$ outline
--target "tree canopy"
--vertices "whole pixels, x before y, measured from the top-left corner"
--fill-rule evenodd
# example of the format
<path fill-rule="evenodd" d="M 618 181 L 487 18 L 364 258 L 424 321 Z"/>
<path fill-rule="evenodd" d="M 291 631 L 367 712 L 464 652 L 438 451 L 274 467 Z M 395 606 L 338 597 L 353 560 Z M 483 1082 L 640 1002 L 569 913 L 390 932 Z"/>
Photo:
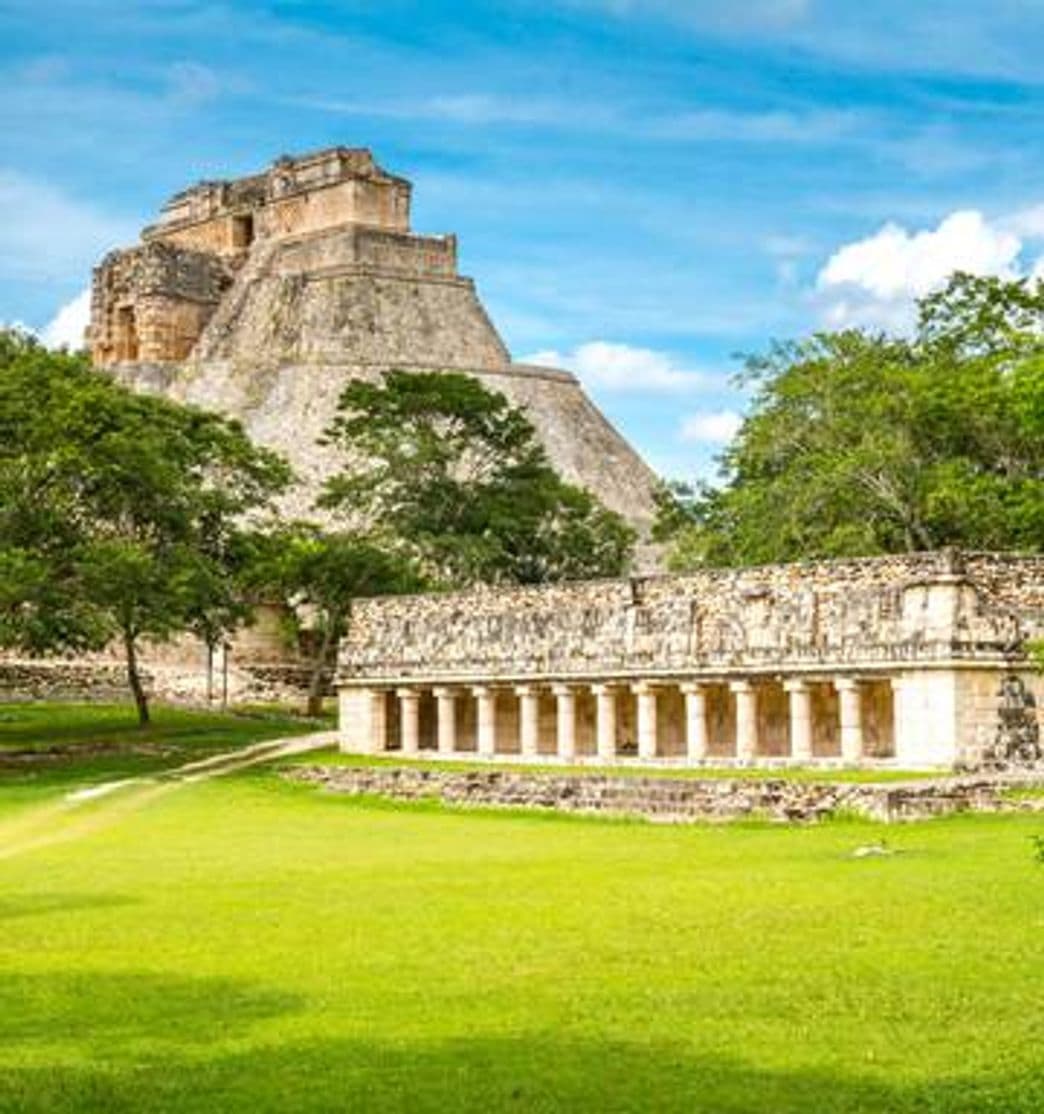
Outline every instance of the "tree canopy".
<path fill-rule="evenodd" d="M 266 594 L 274 594 L 282 603 L 293 620 L 309 661 L 308 715 L 321 714 L 323 677 L 334 656 L 336 646 L 347 630 L 352 601 L 360 597 L 419 590 L 425 585 L 415 565 L 406 555 L 392 551 L 364 535 L 331 532 L 309 523 L 295 523 L 272 532 L 263 539 L 258 557 L 252 565 L 251 575 Z"/>
<path fill-rule="evenodd" d="M 187 629 L 212 639 L 244 619 L 249 607 L 238 593 L 235 574 L 251 519 L 289 480 L 289 470 L 280 457 L 254 446 L 236 422 L 158 398 L 135 394 L 90 367 L 84 357 L 48 352 L 27 336 L 0 334 L 0 607 L 0 643 L 34 653 L 97 648 L 116 639 L 126 654 L 129 682 L 143 722 L 148 720 L 148 706 L 137 662 L 140 639 L 162 640 Z"/>
<path fill-rule="evenodd" d="M 320 503 L 351 521 L 381 531 L 395 549 L 412 554 L 430 581 L 450 585 L 505 582 L 529 583 L 622 573 L 628 567 L 636 536 L 628 525 L 587 491 L 566 483 L 556 474 L 525 413 L 469 375 L 449 372 L 413 373 L 394 371 L 377 384 L 355 381 L 346 386 L 325 440 L 344 451 L 344 468 L 327 482 Z"/>
<path fill-rule="evenodd" d="M 893 337 L 854 330 L 818 334 L 804 341 L 774 345 L 767 354 L 749 359 L 742 379 L 754 389 L 748 416 L 722 458 L 723 483 L 688 491 L 677 488 L 663 495 L 657 534 L 671 545 L 671 563 L 679 569 L 701 564 L 730 565 L 932 549 L 943 546 L 1038 551 L 1044 546 L 1044 284 L 956 275 L 944 290 L 921 301 L 918 325 L 911 337 Z"/>

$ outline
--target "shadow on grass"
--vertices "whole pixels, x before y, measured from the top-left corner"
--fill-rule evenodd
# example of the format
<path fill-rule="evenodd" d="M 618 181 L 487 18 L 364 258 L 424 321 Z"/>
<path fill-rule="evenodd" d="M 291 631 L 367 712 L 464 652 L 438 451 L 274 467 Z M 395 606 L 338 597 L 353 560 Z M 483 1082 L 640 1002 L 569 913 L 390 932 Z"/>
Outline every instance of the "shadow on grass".
<path fill-rule="evenodd" d="M 0 1056 L 22 1046 L 57 1046 L 63 1051 L 73 1048 L 104 1060 L 110 1057 L 125 1066 L 150 1062 L 158 1052 L 165 1061 L 168 1051 L 206 1046 L 216 1040 L 242 1037 L 253 1024 L 302 1009 L 302 997 L 277 989 L 228 978 L 175 976 L 140 972 L 105 973 L 69 971 L 37 974 L 5 975 L 0 981 Z M 0 1111 L 9 1109 L 0 1102 Z"/>
<path fill-rule="evenodd" d="M 432 1041 L 318 1038 L 216 1051 L 210 1042 L 246 1037 L 252 1024 L 298 1008 L 293 997 L 219 979 L 166 979 L 154 976 L 69 976 L 57 980 L 52 988 L 14 983 L 0 1003 L 0 1055 L 19 1052 L 19 1042 L 60 1040 L 74 1045 L 44 1056 L 35 1048 L 30 1062 L 0 1072 L 0 1109 L 21 1114 L 69 1112 L 236 1112 L 392 1111 L 494 1114 L 498 1111 L 585 1112 L 642 1111 L 729 1114 L 869 1114 L 873 1112 L 933 1114 L 994 1110 L 1012 1114 L 1044 1110 L 1044 1073 L 1027 1071 L 984 1077 L 949 1077 L 897 1080 L 868 1072 L 760 1067 L 740 1059 L 696 1053 L 683 1043 L 579 1041 L 552 1032 L 438 1041 L 438 1018 L 431 1018 Z M 315 1026 L 351 1026 L 353 1018 L 315 1016 Z M 21 997 L 28 991 L 37 1002 L 27 1011 Z M 793 1058 L 801 1060 L 801 1045 L 795 1037 Z"/>
<path fill-rule="evenodd" d="M 115 894 L 111 895 L 88 893 L 42 893 L 9 897 L 0 896 L 0 921 L 11 919 L 101 908 L 108 909 L 137 903 L 138 899 Z M 0 989 L 0 999 L 3 993 Z"/>

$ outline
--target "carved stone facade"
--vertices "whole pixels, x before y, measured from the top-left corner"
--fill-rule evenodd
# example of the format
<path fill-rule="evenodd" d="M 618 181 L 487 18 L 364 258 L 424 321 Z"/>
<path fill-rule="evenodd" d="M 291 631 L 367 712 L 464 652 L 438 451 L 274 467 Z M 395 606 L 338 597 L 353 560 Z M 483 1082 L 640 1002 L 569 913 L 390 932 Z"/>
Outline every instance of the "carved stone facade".
<path fill-rule="evenodd" d="M 713 762 L 892 762 L 901 766 L 977 765 L 992 758 L 1001 713 L 1000 680 L 1015 671 L 1028 687 L 1042 688 L 1024 657 L 1024 640 L 1044 634 L 1044 558 L 946 553 L 790 565 L 653 578 L 364 601 L 357 606 L 339 664 L 343 746 L 354 751 L 510 754 L 520 758 Z"/>
<path fill-rule="evenodd" d="M 651 471 L 590 402 L 571 373 L 515 364 L 482 305 L 472 280 L 458 274 L 456 237 L 418 235 L 410 230 L 411 183 L 381 170 L 368 150 L 339 147 L 298 158 L 280 158 L 263 173 L 232 181 L 204 182 L 172 197 L 137 247 L 109 254 L 95 271 L 89 341 L 95 363 L 136 389 L 160 393 L 239 418 L 255 440 L 288 456 L 302 482 L 285 502 L 289 515 L 311 515 L 315 492 L 337 463 L 330 450 L 317 444 L 345 384 L 353 378 L 377 382 L 390 369 L 464 371 L 528 411 L 555 465 L 565 478 L 591 490 L 606 504 L 642 528 L 652 520 L 655 479 Z"/>

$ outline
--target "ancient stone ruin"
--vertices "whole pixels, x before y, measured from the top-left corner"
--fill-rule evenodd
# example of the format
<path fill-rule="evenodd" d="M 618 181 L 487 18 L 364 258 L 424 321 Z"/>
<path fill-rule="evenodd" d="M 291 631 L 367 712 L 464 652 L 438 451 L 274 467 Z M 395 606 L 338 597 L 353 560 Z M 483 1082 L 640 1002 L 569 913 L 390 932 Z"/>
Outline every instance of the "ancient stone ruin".
<path fill-rule="evenodd" d="M 710 571 L 685 575 L 366 601 L 358 606 L 340 657 L 341 740 L 345 751 L 546 761 L 868 765 L 951 768 L 996 765 L 998 740 L 1005 743 L 1001 763 L 1031 764 L 1039 754 L 1034 690 L 1039 700 L 1044 684 L 1013 635 L 1044 635 L 1044 557 L 941 553 Z"/>
<path fill-rule="evenodd" d="M 359 603 L 339 663 L 342 746 L 348 751 L 545 761 L 735 763 L 890 763 L 905 766 L 1031 765 L 1040 759 L 1041 678 L 1026 662 L 1025 640 L 1044 635 L 1044 558 L 944 553 L 376 601 Z M 309 516 L 314 493 L 336 463 L 318 441 L 349 379 L 376 381 L 391 369 L 465 371 L 527 409 L 557 469 L 642 528 L 652 520 L 655 477 L 564 371 L 515 365 L 468 279 L 458 273 L 455 237 L 418 235 L 410 229 L 411 184 L 381 169 L 367 150 L 338 147 L 297 158 L 281 158 L 256 176 L 198 184 L 174 196 L 135 247 L 110 253 L 95 271 L 89 342 L 95 363 L 137 390 L 153 391 L 237 417 L 256 441 L 285 453 L 302 480 L 284 510 Z M 200 699 L 215 666 L 232 699 L 285 699 L 304 672 L 284 642 L 277 616 L 264 612 L 214 664 L 201 646 L 154 647 L 146 662 L 152 688 L 163 697 Z M 113 690 L 118 666 L 102 655 L 73 662 L 0 661 L 0 689 L 47 694 Z"/>
<path fill-rule="evenodd" d="M 557 469 L 566 479 L 587 488 L 642 530 L 652 520 L 655 476 L 604 418 L 569 372 L 515 364 L 478 298 L 474 282 L 458 273 L 456 237 L 419 235 L 410 229 L 411 184 L 379 167 L 368 150 L 338 147 L 295 158 L 281 157 L 261 173 L 234 180 L 202 182 L 173 196 L 136 246 L 111 252 L 94 271 L 89 345 L 94 363 L 136 390 L 155 392 L 238 418 L 255 441 L 284 453 L 301 480 L 281 507 L 288 516 L 318 518 L 311 503 L 322 481 L 335 468 L 336 458 L 318 442 L 349 379 L 376 381 L 390 369 L 467 372 L 527 410 Z M 163 698 L 198 700 L 214 689 L 245 701 L 296 698 L 307 673 L 273 611 L 261 608 L 255 622 L 214 658 L 192 640 L 148 648 L 144 660 L 149 687 Z M 0 656 L 0 691 L 53 695 L 120 692 L 119 656 L 101 654 L 70 661 L 29 661 Z"/>
<path fill-rule="evenodd" d="M 998 723 L 993 746 L 986 756 L 989 764 L 1002 767 L 1012 765 L 1035 766 L 1044 756 L 1041 745 L 1036 698 L 1018 673 L 1009 673 L 1003 677 L 998 693 Z"/>
<path fill-rule="evenodd" d="M 285 453 L 303 482 L 286 508 L 294 514 L 310 514 L 312 497 L 334 462 L 318 441 L 349 378 L 376 380 L 389 369 L 466 371 L 527 409 L 557 469 L 640 527 L 652 519 L 654 475 L 585 395 L 575 377 L 564 371 L 515 364 L 479 300 L 473 281 L 458 274 L 456 237 L 418 235 L 410 229 L 411 183 L 379 168 L 369 150 L 338 147 L 297 158 L 280 158 L 262 173 L 235 180 L 204 182 L 174 195 L 135 247 L 110 253 L 94 273 L 89 343 L 94 362 L 137 389 L 153 391 L 237 417 L 256 441 Z"/>

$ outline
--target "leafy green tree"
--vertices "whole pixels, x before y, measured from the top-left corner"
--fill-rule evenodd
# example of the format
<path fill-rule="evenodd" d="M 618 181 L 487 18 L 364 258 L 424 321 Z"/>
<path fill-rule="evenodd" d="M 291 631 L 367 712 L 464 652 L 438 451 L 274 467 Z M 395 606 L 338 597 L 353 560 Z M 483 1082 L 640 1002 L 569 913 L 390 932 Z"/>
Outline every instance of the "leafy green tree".
<path fill-rule="evenodd" d="M 300 642 L 308 647 L 309 675 L 307 715 L 321 715 L 324 676 L 334 661 L 338 641 L 346 633 L 352 601 L 362 596 L 393 594 L 417 590 L 424 585 L 414 563 L 404 554 L 395 553 L 371 539 L 347 533 L 330 533 L 310 524 L 297 524 L 271 534 L 266 540 L 253 573 L 257 585 L 267 592 L 276 591 L 294 620 Z"/>
<path fill-rule="evenodd" d="M 657 536 L 671 543 L 671 563 L 679 569 L 701 564 L 729 565 L 931 549 L 947 545 L 1038 550 L 1044 545 L 1044 289 L 1043 285 L 955 275 L 946 289 L 922 302 L 919 327 L 910 339 L 851 331 L 818 334 L 802 342 L 776 345 L 765 355 L 749 360 L 744 380 L 755 388 L 748 416 L 722 458 L 724 483 L 691 491 L 675 489 L 663 495 Z"/>
<path fill-rule="evenodd" d="M 347 524 L 385 533 L 391 546 L 414 554 L 431 581 L 448 585 L 507 582 L 530 583 L 622 573 L 629 565 L 636 535 L 621 517 L 602 506 L 589 492 L 563 482 L 554 470 L 527 417 L 501 394 L 489 391 L 473 377 L 458 373 L 409 373 L 396 370 L 376 384 L 355 380 L 346 387 L 325 440 L 344 451 L 345 468 L 327 482 L 320 505 L 338 512 Z"/>
<path fill-rule="evenodd" d="M 289 481 L 290 472 L 281 458 L 253 446 L 236 422 L 158 398 L 134 394 L 91 368 L 83 357 L 46 351 L 29 338 L 5 335 L 0 340 L 0 568 L 12 573 L 0 595 L 0 642 L 33 653 L 80 650 L 119 641 L 125 655 L 128 681 L 142 723 L 148 723 L 149 710 L 139 662 L 142 640 L 164 640 L 182 631 L 227 628 L 242 619 L 246 606 L 237 597 L 234 556 L 251 521 Z"/>

